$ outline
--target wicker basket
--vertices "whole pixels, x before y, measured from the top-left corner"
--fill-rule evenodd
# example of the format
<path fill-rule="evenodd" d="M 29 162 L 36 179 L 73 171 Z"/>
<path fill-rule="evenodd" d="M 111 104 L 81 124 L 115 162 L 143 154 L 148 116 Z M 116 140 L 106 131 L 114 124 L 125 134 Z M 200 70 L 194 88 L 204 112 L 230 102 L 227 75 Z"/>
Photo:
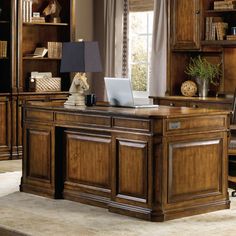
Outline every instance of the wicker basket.
<path fill-rule="evenodd" d="M 36 92 L 56 91 L 61 91 L 61 78 L 59 77 L 53 77 L 51 78 L 30 78 L 29 85 L 29 91 Z"/>

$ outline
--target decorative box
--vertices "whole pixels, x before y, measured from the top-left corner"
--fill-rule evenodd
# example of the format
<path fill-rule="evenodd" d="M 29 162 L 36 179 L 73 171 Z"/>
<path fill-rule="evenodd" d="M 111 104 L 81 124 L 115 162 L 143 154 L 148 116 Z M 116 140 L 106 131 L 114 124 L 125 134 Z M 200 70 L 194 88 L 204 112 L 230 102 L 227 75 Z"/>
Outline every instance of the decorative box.
<path fill-rule="evenodd" d="M 32 72 L 29 81 L 29 91 L 35 92 L 39 92 L 56 91 L 61 91 L 61 78 L 59 77 L 51 77 L 51 73 L 44 73 Z"/>

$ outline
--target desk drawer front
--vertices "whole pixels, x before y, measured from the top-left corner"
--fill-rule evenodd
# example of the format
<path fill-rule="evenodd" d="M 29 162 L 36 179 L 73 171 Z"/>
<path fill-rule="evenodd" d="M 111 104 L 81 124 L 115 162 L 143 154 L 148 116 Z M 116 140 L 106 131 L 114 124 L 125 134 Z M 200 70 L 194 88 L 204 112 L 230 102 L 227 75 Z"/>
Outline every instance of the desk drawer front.
<path fill-rule="evenodd" d="M 35 109 L 36 110 L 30 109 L 32 110 L 27 110 L 26 108 L 25 115 L 25 119 L 27 120 L 44 121 L 53 121 L 53 112 L 45 111 L 39 111 Z"/>
<path fill-rule="evenodd" d="M 227 104 L 207 103 L 194 102 L 190 102 L 190 106 L 189 104 L 190 107 L 199 108 L 217 109 L 226 110 L 231 110 L 231 104 Z"/>
<path fill-rule="evenodd" d="M 111 127 L 111 119 L 110 117 L 102 116 L 88 115 L 78 114 L 74 114 L 62 113 L 58 112 L 55 116 L 55 120 L 58 122 L 61 122 L 71 124 L 71 123 L 76 124 L 88 125 L 97 126 L 107 127 Z"/>
<path fill-rule="evenodd" d="M 122 118 L 113 118 L 113 127 L 116 128 L 128 129 L 133 130 L 146 131 L 150 131 L 151 129 L 150 121 L 148 120 L 137 119 L 133 119 L 129 118 L 130 119 Z"/>
<path fill-rule="evenodd" d="M 176 131 L 179 132 L 179 130 L 183 130 L 189 131 L 189 130 L 193 131 L 193 130 L 197 131 L 206 130 L 216 130 L 218 129 L 223 130 L 225 127 L 227 121 L 226 120 L 224 116 L 213 116 L 211 117 L 199 117 L 176 119 L 168 119 L 166 125 L 166 132 L 168 133 L 172 133 Z"/>

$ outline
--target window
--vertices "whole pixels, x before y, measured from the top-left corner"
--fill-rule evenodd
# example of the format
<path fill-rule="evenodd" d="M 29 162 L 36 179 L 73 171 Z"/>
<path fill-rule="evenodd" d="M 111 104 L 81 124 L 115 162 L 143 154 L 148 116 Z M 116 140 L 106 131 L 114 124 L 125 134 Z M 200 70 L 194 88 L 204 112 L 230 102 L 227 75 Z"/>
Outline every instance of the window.
<path fill-rule="evenodd" d="M 152 38 L 153 16 L 153 11 L 138 11 L 136 12 L 130 12 L 129 15 L 129 57 L 128 61 L 129 67 L 128 65 L 129 71 L 129 78 L 131 78 L 133 88 L 134 96 L 137 97 L 148 97 L 148 86 L 150 74 L 150 64 L 151 54 Z"/>

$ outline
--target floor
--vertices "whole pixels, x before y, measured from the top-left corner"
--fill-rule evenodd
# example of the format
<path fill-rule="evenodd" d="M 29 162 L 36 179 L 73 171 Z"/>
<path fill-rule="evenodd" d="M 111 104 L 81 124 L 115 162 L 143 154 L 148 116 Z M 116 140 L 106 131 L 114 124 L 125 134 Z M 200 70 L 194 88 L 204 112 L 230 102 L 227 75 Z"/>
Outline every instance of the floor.
<path fill-rule="evenodd" d="M 236 198 L 231 198 L 231 209 L 224 210 L 163 222 L 149 222 L 129 217 L 111 213 L 105 209 L 86 205 L 71 201 L 50 199 L 30 194 L 19 192 L 19 187 L 21 175 L 21 161 L 13 161 L 7 162 L 1 161 L 0 167 L 0 236 L 19 236 L 23 235 L 32 236 L 122 236 L 197 236 L 201 235 L 212 236 L 235 236 L 236 208 Z"/>
<path fill-rule="evenodd" d="M 1 179 L 0 186 L 0 197 L 7 195 L 14 192 L 19 191 L 20 177 L 21 179 L 22 170 L 22 160 L 12 160 L 10 161 L 0 161 L 0 181 Z"/>

